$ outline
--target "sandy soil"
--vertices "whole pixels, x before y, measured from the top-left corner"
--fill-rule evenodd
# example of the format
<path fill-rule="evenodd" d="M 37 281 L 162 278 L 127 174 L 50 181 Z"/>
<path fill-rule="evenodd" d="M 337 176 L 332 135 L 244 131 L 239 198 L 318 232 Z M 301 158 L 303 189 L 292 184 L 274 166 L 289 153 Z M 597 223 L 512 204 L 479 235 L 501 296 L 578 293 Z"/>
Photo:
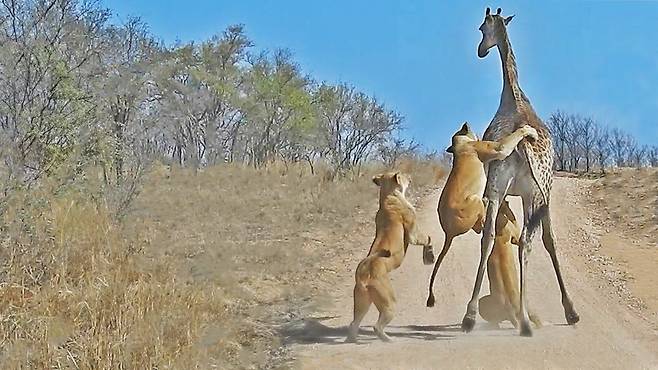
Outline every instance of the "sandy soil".
<path fill-rule="evenodd" d="M 654 322 L 658 322 L 658 274 L 656 270 L 658 266 L 658 168 L 643 168 L 641 169 L 623 169 L 593 182 L 590 196 L 591 208 L 591 215 L 600 237 L 602 254 L 609 258 L 624 274 L 620 277 L 632 297 L 636 299 L 636 304 L 645 316 L 649 316 Z"/>
<path fill-rule="evenodd" d="M 333 309 L 308 318 L 298 326 L 286 329 L 285 339 L 293 348 L 299 367 L 306 369 L 379 369 L 480 368 L 503 369 L 536 368 L 586 368 L 635 369 L 658 368 L 658 335 L 655 324 L 621 296 L 614 277 L 606 275 L 609 271 L 600 267 L 608 261 L 601 257 L 597 229 L 591 221 L 586 193 L 591 180 L 556 178 L 553 193 L 553 221 L 567 286 L 582 321 L 573 327 L 566 325 L 560 300 L 559 290 L 548 255 L 537 237 L 529 260 L 529 303 L 546 325 L 531 338 L 520 337 L 511 324 L 492 329 L 480 317 L 474 331 L 468 334 L 462 333 L 459 326 L 471 291 L 479 254 L 479 236 L 471 232 L 456 240 L 440 271 L 435 289 L 438 304 L 433 308 L 425 308 L 427 288 L 431 268 L 422 264 L 421 249 L 411 247 L 401 268 L 391 273 L 398 300 L 398 314 L 386 331 L 394 338 L 394 344 L 383 343 L 374 338 L 371 326 L 376 320 L 377 311 L 373 307 L 364 321 L 359 344 L 344 344 L 345 326 L 351 322 L 353 270 L 370 243 L 371 231 L 363 227 L 361 242 L 350 256 L 337 256 L 338 266 L 336 273 L 340 282 L 331 293 L 335 300 Z M 439 191 L 436 190 L 422 201 L 419 210 L 422 225 L 429 230 L 437 245 L 441 245 L 443 237 L 436 215 L 436 207 Z M 513 200 L 513 209 L 520 216 L 519 201 Z M 482 295 L 489 290 L 485 283 Z"/>

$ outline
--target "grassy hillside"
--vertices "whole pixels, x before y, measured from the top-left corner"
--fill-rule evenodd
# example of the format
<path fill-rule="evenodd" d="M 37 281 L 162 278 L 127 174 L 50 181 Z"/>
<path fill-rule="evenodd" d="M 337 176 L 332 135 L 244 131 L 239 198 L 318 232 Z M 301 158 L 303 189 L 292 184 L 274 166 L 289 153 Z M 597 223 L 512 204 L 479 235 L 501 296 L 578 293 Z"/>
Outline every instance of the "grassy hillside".
<path fill-rule="evenodd" d="M 623 279 L 630 289 L 631 294 L 640 302 L 639 306 L 647 312 L 654 322 L 658 322 L 658 293 L 655 288 L 658 284 L 658 276 L 655 272 L 658 253 L 658 168 L 642 168 L 640 169 L 619 169 L 595 181 L 591 187 L 591 197 L 594 221 L 601 227 L 601 252 L 610 258 L 623 272 Z"/>
<path fill-rule="evenodd" d="M 338 250 L 366 254 L 368 245 L 344 245 L 354 231 L 371 232 L 378 191 L 368 175 L 329 183 L 321 176 L 308 176 L 300 169 L 275 169 L 259 171 L 231 166 L 219 166 L 200 172 L 162 167 L 152 172 L 128 216 L 118 224 L 101 203 L 86 195 L 89 190 L 58 192 L 45 187 L 41 193 L 15 199 L 5 214 L 1 254 L 0 317 L 0 361 L 4 368 L 154 368 L 208 366 L 248 368 L 281 365 L 287 358 L 278 341 L 275 326 L 322 303 L 322 287 L 332 283 L 332 273 L 324 261 Z M 412 191 L 428 186 L 441 176 L 439 166 L 409 162 L 403 167 L 416 176 Z"/>
<path fill-rule="evenodd" d="M 622 233 L 634 239 L 656 243 L 658 232 L 658 168 L 642 168 L 640 169 L 624 169 L 618 170 L 598 180 L 593 187 L 593 197 L 605 212 L 605 217 L 611 222 L 615 224 Z"/>

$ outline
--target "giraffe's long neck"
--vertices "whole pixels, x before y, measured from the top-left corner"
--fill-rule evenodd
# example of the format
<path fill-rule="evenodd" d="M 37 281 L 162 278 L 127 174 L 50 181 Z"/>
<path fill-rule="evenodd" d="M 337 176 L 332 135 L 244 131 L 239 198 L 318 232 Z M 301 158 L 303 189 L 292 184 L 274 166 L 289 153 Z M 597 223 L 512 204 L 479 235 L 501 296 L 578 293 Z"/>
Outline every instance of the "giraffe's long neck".
<path fill-rule="evenodd" d="M 505 33 L 504 42 L 498 43 L 498 48 L 502 66 L 503 78 L 503 89 L 499 107 L 499 111 L 502 109 L 513 109 L 518 108 L 520 104 L 529 105 L 529 101 L 523 92 L 519 85 L 517 67 L 515 57 L 509 39 Z"/>

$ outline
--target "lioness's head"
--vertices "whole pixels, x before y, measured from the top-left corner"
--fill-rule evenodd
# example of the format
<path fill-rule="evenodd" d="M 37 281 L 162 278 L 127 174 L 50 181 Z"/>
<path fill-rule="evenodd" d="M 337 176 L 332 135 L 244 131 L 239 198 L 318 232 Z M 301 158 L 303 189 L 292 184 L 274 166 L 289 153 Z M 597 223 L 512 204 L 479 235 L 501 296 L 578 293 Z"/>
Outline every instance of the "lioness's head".
<path fill-rule="evenodd" d="M 517 226 L 517 221 L 513 212 L 510 207 L 509 203 L 505 198 L 501 203 L 499 208 L 498 213 L 496 220 L 496 229 L 500 229 L 504 228 L 507 224 L 509 222 Z"/>
<path fill-rule="evenodd" d="M 476 135 L 471 129 L 466 121 L 462 126 L 460 130 L 455 133 L 452 138 L 452 145 L 445 150 L 449 153 L 454 153 L 455 147 L 458 144 L 463 142 L 476 141 L 478 140 Z"/>
<path fill-rule="evenodd" d="M 373 177 L 373 182 L 380 187 L 382 193 L 388 194 L 396 190 L 400 191 L 404 195 L 411 181 L 409 176 L 400 172 L 388 172 Z"/>
<path fill-rule="evenodd" d="M 516 219 L 514 214 L 511 209 L 509 203 L 505 198 L 501 203 L 499 212 L 503 214 L 504 214 L 507 219 L 508 220 L 515 223 Z"/>

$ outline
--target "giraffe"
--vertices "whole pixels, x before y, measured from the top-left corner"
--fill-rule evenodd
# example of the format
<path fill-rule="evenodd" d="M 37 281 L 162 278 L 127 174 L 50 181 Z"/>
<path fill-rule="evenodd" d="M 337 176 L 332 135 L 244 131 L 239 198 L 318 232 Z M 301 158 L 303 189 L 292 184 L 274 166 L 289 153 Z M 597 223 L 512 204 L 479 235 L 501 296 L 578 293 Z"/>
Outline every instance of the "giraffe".
<path fill-rule="evenodd" d="M 500 7 L 494 16 L 487 7 L 484 20 L 479 29 L 483 36 L 478 48 L 478 57 L 485 58 L 492 47 L 497 46 L 502 63 L 503 85 L 499 107 L 494 117 L 485 132 L 483 139 L 495 141 L 526 124 L 536 129 L 539 139 L 532 141 L 523 140 L 515 152 L 505 159 L 489 163 L 487 171 L 487 181 L 484 196 L 488 201 L 485 223 L 481 243 L 481 255 L 472 295 L 462 322 L 462 330 L 469 332 L 473 329 L 478 308 L 478 299 L 481 287 L 486 263 L 493 247 L 495 221 L 501 202 L 506 194 L 521 196 L 524 215 L 524 223 L 519 244 L 518 256 L 520 267 L 520 335 L 525 336 L 532 336 L 526 301 L 526 281 L 528 256 L 531 251 L 531 243 L 535 232 L 541 223 L 543 244 L 550 256 L 561 293 L 561 299 L 567 323 L 573 325 L 579 321 L 579 316 L 575 310 L 565 287 L 556 253 L 555 240 L 551 225 L 550 207 L 550 193 L 552 185 L 552 170 L 554 155 L 552 140 L 549 131 L 534 111 L 529 100 L 519 86 L 515 57 L 507 33 L 507 26 L 514 16 L 502 17 Z"/>

